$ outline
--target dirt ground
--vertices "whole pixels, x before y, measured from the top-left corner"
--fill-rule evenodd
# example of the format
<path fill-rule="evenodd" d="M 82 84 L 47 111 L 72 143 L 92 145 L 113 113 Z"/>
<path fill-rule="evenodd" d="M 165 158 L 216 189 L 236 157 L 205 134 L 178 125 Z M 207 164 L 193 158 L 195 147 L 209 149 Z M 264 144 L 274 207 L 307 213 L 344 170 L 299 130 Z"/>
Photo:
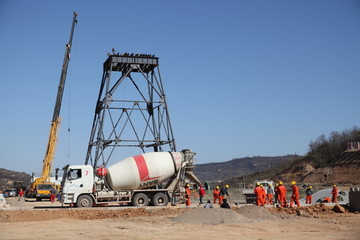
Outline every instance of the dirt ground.
<path fill-rule="evenodd" d="M 10 206 L 0 211 L 0 239 L 95 239 L 99 240 L 118 239 L 169 239 L 242 239 L 261 240 L 288 239 L 295 240 L 310 239 L 314 240 L 321 239 L 345 239 L 360 240 L 360 214 L 346 212 L 342 213 L 335 213 L 332 206 L 320 205 L 305 207 L 298 209 L 291 209 L 267 208 L 250 205 L 234 205 L 231 210 L 220 208 L 216 206 L 212 209 L 206 209 L 196 206 L 185 208 L 185 206 L 160 208 L 151 207 L 141 208 L 113 207 L 105 207 L 86 209 L 64 208 L 58 203 L 52 204 L 48 201 L 38 202 L 20 202 L 14 199 L 7 199 Z"/>

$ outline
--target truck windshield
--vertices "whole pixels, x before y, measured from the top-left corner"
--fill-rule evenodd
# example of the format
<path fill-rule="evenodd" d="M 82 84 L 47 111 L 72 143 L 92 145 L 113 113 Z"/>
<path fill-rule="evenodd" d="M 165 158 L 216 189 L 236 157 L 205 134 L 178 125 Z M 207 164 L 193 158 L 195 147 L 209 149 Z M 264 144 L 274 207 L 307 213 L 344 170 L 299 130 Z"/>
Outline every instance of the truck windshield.
<path fill-rule="evenodd" d="M 70 171 L 68 171 L 68 176 L 69 180 L 71 180 L 81 178 L 81 169 L 70 169 Z"/>

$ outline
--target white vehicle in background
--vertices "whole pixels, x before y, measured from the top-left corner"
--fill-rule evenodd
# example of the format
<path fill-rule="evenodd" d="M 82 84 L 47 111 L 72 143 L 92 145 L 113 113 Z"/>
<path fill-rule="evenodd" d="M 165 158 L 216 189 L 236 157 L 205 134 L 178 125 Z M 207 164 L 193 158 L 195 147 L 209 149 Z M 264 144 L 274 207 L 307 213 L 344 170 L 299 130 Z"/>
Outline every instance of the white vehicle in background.
<path fill-rule="evenodd" d="M 267 191 L 268 187 L 271 183 L 271 186 L 274 192 L 274 182 L 271 180 L 257 180 L 255 181 L 254 182 L 254 187 L 252 188 L 243 189 L 242 192 L 242 193 L 245 197 L 246 203 L 255 203 L 256 201 L 256 196 L 254 192 L 257 182 L 258 183 L 263 186 L 267 194 Z"/>

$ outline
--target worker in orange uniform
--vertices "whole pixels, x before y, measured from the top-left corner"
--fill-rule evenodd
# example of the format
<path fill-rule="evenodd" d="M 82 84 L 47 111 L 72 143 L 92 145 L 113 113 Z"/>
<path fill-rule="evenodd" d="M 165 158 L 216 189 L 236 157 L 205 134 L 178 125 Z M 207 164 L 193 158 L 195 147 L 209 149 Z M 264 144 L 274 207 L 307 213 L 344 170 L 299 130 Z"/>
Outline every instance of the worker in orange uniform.
<path fill-rule="evenodd" d="M 271 185 L 270 183 L 267 189 L 267 203 L 271 205 L 273 204 L 273 199 L 274 191 L 272 187 L 272 183 Z"/>
<path fill-rule="evenodd" d="M 256 205 L 259 206 L 264 206 L 263 203 L 263 199 L 262 201 L 263 195 L 263 191 L 260 185 L 260 183 L 256 183 L 256 188 L 255 186 L 254 192 L 256 196 Z"/>
<path fill-rule="evenodd" d="M 216 186 L 216 187 L 213 191 L 214 204 L 216 204 L 217 199 L 219 202 L 219 206 L 220 204 L 220 197 L 219 199 L 220 194 L 220 190 L 219 186 Z"/>
<path fill-rule="evenodd" d="M 292 188 L 292 194 L 290 202 L 290 207 L 294 207 L 293 206 L 294 201 L 298 208 L 299 206 L 300 208 L 300 204 L 299 199 L 300 195 L 299 191 L 298 186 L 297 186 L 295 181 L 293 181 L 291 182 Z"/>
<path fill-rule="evenodd" d="M 338 201 L 338 189 L 336 185 L 333 185 L 332 194 L 332 203 L 337 203 Z"/>
<path fill-rule="evenodd" d="M 286 207 L 287 205 L 286 196 L 286 192 L 287 192 L 286 188 L 283 184 L 281 180 L 279 183 L 278 189 L 277 187 L 278 191 L 278 199 L 281 207 Z"/>
<path fill-rule="evenodd" d="M 308 186 L 307 190 L 306 191 L 306 204 L 312 204 L 312 195 L 313 193 L 312 186 Z"/>
<path fill-rule="evenodd" d="M 261 189 L 262 197 L 261 196 L 262 206 L 265 206 L 266 202 L 267 204 L 266 194 L 267 196 L 266 191 L 266 190 L 262 184 L 260 185 Z"/>
<path fill-rule="evenodd" d="M 225 197 L 226 195 L 229 199 L 230 197 L 228 193 L 229 185 L 226 185 L 220 189 L 219 200 L 219 202 L 220 206 L 223 202 L 223 200 Z"/>
<path fill-rule="evenodd" d="M 190 200 L 191 192 L 190 187 L 189 189 L 189 184 L 186 184 L 185 189 L 186 206 L 190 206 L 191 204 Z"/>

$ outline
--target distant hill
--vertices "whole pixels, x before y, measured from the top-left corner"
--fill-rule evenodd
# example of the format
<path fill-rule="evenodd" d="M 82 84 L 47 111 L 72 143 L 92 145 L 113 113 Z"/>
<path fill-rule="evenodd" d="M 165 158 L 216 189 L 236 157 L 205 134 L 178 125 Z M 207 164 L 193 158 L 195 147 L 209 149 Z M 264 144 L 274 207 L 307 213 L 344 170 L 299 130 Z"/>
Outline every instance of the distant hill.
<path fill-rule="evenodd" d="M 194 172 L 198 178 L 202 181 L 220 181 L 228 179 L 242 176 L 256 172 L 261 171 L 272 168 L 290 160 L 294 159 L 298 157 L 297 155 L 288 155 L 284 156 L 268 157 L 261 156 L 240 158 L 236 158 L 229 161 L 203 164 L 197 164 L 195 168 Z"/>
<path fill-rule="evenodd" d="M 317 168 L 313 168 L 314 162 L 306 158 L 296 161 L 277 175 L 273 180 L 280 180 L 288 182 L 295 181 L 304 183 L 319 184 L 360 184 L 360 150 L 356 151 L 345 151 L 338 157 L 337 161 L 328 165 L 324 167 Z"/>
<path fill-rule="evenodd" d="M 14 182 L 22 182 L 22 184 L 20 183 L 22 186 L 29 186 L 30 184 L 31 176 L 28 174 L 24 172 L 18 172 L 0 168 L 0 191 L 2 191 L 6 189 L 10 189 L 15 188 L 14 184 L 16 183 Z"/>
<path fill-rule="evenodd" d="M 360 128 L 356 126 L 352 128 L 341 132 L 332 131 L 328 137 L 322 135 L 315 140 L 310 142 L 309 147 L 309 151 L 305 156 L 289 161 L 286 165 L 274 167 L 274 168 L 246 175 L 245 177 L 237 177 L 226 180 L 230 184 L 237 185 L 241 184 L 250 185 L 257 179 L 271 179 L 275 181 L 282 181 L 287 183 L 294 181 L 304 184 L 321 185 L 330 185 L 334 184 L 349 185 L 360 185 Z"/>

